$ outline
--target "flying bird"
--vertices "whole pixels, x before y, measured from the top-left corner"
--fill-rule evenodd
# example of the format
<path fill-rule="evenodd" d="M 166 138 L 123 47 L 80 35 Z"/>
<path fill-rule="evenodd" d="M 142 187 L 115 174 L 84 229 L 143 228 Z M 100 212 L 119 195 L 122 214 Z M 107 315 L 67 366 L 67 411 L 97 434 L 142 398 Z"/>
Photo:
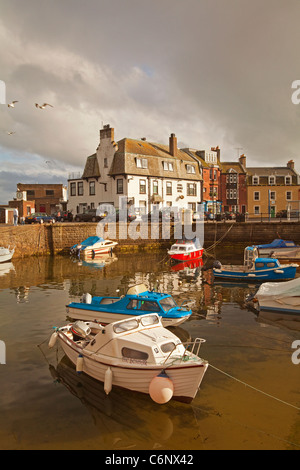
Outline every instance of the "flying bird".
<path fill-rule="evenodd" d="M 9 135 L 12 135 L 16 133 L 11 131 L 7 131 L 5 132 Z"/>
<path fill-rule="evenodd" d="M 35 105 L 36 107 L 41 109 L 45 109 L 46 106 L 54 107 L 50 104 L 46 103 L 45 103 L 42 105 L 37 104 L 39 103 L 35 103 Z"/>
<path fill-rule="evenodd" d="M 9 106 L 7 107 L 10 107 L 14 108 L 15 107 L 15 103 L 18 103 L 18 101 L 13 101 L 7 105 Z"/>

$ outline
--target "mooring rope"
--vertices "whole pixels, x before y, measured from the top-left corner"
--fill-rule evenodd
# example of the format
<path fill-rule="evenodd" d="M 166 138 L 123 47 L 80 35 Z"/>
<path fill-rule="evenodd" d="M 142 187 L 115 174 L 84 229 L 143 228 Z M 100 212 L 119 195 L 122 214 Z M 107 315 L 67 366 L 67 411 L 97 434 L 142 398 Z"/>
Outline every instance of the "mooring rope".
<path fill-rule="evenodd" d="M 209 362 L 209 366 L 215 370 L 232 379 L 240 383 L 249 388 L 279 402 L 285 405 L 293 408 L 297 410 L 298 411 L 300 411 L 300 407 L 298 407 L 292 404 L 273 396 L 272 395 L 261 390 L 253 386 L 248 384 L 245 382 L 214 366 L 210 363 Z"/>

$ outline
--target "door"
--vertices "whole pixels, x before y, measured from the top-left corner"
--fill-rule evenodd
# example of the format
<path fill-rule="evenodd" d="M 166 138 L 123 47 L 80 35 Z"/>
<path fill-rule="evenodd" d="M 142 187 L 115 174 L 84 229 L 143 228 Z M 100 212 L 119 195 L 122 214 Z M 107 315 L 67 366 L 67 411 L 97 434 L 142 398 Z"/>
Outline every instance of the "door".
<path fill-rule="evenodd" d="M 275 206 L 271 206 L 271 208 L 270 212 L 271 218 L 275 218 L 276 213 L 276 209 Z"/>

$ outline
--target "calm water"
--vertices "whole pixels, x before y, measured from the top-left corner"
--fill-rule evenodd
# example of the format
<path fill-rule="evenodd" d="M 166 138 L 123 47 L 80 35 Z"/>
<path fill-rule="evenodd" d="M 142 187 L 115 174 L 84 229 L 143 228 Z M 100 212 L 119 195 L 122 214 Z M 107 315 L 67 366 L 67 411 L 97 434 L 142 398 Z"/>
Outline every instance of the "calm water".
<path fill-rule="evenodd" d="M 300 323 L 296 319 L 272 314 L 262 316 L 243 307 L 245 296 L 254 289 L 247 285 L 213 285 L 210 271 L 201 268 L 174 270 L 166 263 L 165 253 L 123 255 L 104 265 L 78 263 L 64 257 L 17 260 L 0 268 L 0 339 L 6 343 L 6 365 L 0 365 L 1 392 L 0 397 L 0 449 L 68 449 L 145 450 L 268 449 L 300 449 L 300 415 L 297 409 L 277 401 L 238 382 L 218 371 L 214 367 L 254 387 L 295 406 L 300 407 L 299 380 L 300 366 L 293 365 L 291 343 L 300 337 Z M 116 389 L 106 398 L 101 384 L 85 376 L 77 376 L 73 368 L 60 351 L 49 351 L 47 345 L 53 326 L 62 326 L 66 319 L 65 305 L 71 300 L 79 299 L 83 293 L 89 292 L 93 295 L 114 294 L 117 289 L 124 293 L 129 286 L 141 281 L 151 287 L 158 279 L 162 290 L 173 294 L 176 300 L 192 299 L 196 301 L 192 318 L 174 331 L 184 340 L 199 336 L 207 340 L 202 349 L 202 355 L 213 367 L 209 368 L 196 399 L 189 405 L 173 402 L 161 406 L 153 403 L 148 396 Z M 217 259 L 225 261 L 230 257 L 218 252 Z M 233 261 L 242 261 L 238 253 Z"/>

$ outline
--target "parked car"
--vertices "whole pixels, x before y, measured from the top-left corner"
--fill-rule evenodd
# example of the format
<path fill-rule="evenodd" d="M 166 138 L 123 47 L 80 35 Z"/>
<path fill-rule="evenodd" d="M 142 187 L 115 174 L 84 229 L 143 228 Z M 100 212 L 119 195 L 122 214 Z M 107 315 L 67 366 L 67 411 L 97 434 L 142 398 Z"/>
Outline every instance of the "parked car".
<path fill-rule="evenodd" d="M 209 220 L 214 220 L 215 217 L 213 213 L 209 212 L 205 212 L 204 215 L 204 220 L 208 221 Z"/>
<path fill-rule="evenodd" d="M 86 211 L 87 212 L 77 214 L 75 215 L 74 220 L 76 222 L 97 222 L 103 219 L 106 215 L 105 213 L 98 214 L 96 209 L 90 209 Z"/>
<path fill-rule="evenodd" d="M 73 214 L 69 211 L 58 211 L 52 214 L 52 216 L 56 219 L 54 220 L 62 222 L 67 221 L 71 222 L 73 219 Z"/>
<path fill-rule="evenodd" d="M 115 212 L 115 213 L 108 214 L 106 217 L 107 221 L 115 221 L 117 222 L 121 220 L 122 221 L 126 220 L 126 218 L 129 223 L 137 218 L 136 214 L 132 211 L 128 210 L 130 211 L 120 209 L 116 209 Z"/>
<path fill-rule="evenodd" d="M 56 221 L 56 219 L 52 216 L 45 214 L 47 213 L 42 213 L 41 212 L 37 213 L 34 213 L 30 215 L 25 218 L 25 222 L 26 224 L 41 223 L 39 224 L 46 223 L 55 223 Z"/>
<path fill-rule="evenodd" d="M 227 220 L 235 220 L 236 218 L 236 214 L 234 212 L 230 211 L 226 211 L 222 214 L 224 214 L 224 219 Z"/>
<path fill-rule="evenodd" d="M 175 213 L 168 207 L 167 207 L 160 210 L 154 210 L 142 215 L 141 218 L 143 222 L 154 220 L 152 221 L 156 221 L 158 220 L 159 222 L 166 221 L 173 221 L 171 222 L 177 221 L 181 218 L 179 213 Z"/>

